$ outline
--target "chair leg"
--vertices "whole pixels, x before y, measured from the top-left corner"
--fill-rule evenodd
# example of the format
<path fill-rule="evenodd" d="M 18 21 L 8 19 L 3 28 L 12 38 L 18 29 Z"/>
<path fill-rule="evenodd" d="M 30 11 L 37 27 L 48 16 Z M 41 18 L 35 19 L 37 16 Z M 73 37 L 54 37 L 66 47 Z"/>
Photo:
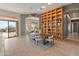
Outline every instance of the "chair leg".
<path fill-rule="evenodd" d="M 38 41 L 36 41 L 37 47 L 38 45 Z"/>
<path fill-rule="evenodd" d="M 51 42 L 51 48 L 52 46 L 52 40 Z"/>
<path fill-rule="evenodd" d="M 53 46 L 54 44 L 54 39 L 53 41 Z"/>

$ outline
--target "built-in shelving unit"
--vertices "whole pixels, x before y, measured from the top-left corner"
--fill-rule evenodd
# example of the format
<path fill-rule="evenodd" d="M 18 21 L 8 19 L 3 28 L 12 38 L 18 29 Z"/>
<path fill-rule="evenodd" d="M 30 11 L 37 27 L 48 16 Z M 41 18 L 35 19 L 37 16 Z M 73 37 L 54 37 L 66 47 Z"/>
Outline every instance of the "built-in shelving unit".
<path fill-rule="evenodd" d="M 41 27 L 41 31 L 42 37 L 46 37 L 50 35 L 53 35 L 55 39 L 63 39 L 63 7 L 58 7 L 60 8 L 56 8 L 48 11 L 41 14 L 41 19 L 40 23 Z"/>

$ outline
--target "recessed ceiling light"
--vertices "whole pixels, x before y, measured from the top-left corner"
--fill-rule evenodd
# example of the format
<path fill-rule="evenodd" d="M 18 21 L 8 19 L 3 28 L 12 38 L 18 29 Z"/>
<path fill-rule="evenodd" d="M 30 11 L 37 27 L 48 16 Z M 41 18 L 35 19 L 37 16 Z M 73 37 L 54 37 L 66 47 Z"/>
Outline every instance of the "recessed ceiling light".
<path fill-rule="evenodd" d="M 52 3 L 48 3 L 48 5 L 52 5 Z"/>
<path fill-rule="evenodd" d="M 38 8 L 37 11 L 40 11 L 42 9 Z"/>
<path fill-rule="evenodd" d="M 42 9 L 46 8 L 46 6 L 41 6 Z"/>
<path fill-rule="evenodd" d="M 37 9 L 37 11 L 41 11 L 43 9 L 47 7 L 45 6 L 41 6 L 41 7 Z"/>

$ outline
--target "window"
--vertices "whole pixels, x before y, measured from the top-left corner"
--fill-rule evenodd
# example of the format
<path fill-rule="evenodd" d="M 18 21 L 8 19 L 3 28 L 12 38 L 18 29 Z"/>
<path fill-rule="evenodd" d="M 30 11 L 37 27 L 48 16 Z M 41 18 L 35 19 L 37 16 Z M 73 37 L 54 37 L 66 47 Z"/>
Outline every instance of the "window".
<path fill-rule="evenodd" d="M 5 18 L 7 19 L 3 18 L 4 19 L 0 18 L 0 37 L 4 38 L 8 38 L 17 36 L 18 34 L 18 21 L 14 20 L 16 19 Z"/>
<path fill-rule="evenodd" d="M 0 19 L 0 37 L 8 38 L 8 21 L 1 21 Z"/>

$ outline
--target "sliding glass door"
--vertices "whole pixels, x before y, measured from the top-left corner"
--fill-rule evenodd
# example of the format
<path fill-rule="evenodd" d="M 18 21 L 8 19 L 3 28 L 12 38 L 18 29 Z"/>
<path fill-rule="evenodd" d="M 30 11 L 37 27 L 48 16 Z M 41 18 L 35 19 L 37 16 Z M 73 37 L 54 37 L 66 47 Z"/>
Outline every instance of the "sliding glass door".
<path fill-rule="evenodd" d="M 9 36 L 9 37 L 13 37 L 17 36 L 17 22 L 13 21 L 9 21 L 9 30 L 8 28 L 9 32 L 8 30 Z"/>
<path fill-rule="evenodd" d="M 8 21 L 0 21 L 0 37 L 7 38 L 8 38 Z"/>
<path fill-rule="evenodd" d="M 0 37 L 6 38 L 13 37 L 17 36 L 18 30 L 17 31 L 18 27 L 17 29 L 18 25 L 17 27 L 17 21 L 1 21 L 0 19 Z"/>

